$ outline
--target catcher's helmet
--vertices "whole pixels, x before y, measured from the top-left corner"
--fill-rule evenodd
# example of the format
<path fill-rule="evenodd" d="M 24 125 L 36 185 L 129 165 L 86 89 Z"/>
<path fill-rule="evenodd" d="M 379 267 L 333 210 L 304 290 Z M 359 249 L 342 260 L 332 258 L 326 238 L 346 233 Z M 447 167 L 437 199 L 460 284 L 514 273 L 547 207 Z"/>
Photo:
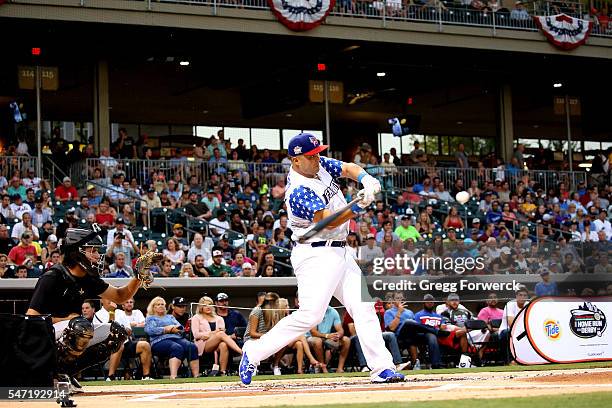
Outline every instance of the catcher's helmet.
<path fill-rule="evenodd" d="M 92 338 L 94 334 L 94 328 L 91 322 L 82 316 L 72 318 L 64 332 L 64 337 L 65 345 L 70 349 L 76 351 L 81 351 L 85 349 Z"/>
<path fill-rule="evenodd" d="M 97 233 L 101 230 L 97 224 L 92 224 L 92 230 L 77 228 L 68 228 L 66 231 L 66 236 L 61 242 L 60 249 L 63 254 L 65 262 L 78 264 L 91 275 L 97 276 L 102 274 L 105 263 L 105 246 L 101 238 Z"/>

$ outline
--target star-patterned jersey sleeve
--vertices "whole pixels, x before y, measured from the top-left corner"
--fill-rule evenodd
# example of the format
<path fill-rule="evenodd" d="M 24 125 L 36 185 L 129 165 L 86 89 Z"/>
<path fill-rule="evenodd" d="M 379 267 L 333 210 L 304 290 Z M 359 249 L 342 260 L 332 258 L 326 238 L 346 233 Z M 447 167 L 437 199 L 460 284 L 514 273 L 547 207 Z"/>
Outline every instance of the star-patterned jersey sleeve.
<path fill-rule="evenodd" d="M 333 178 L 337 178 L 341 177 L 342 171 L 342 166 L 343 162 L 335 159 L 322 156 L 320 156 L 320 164 Z"/>
<path fill-rule="evenodd" d="M 315 212 L 325 209 L 325 205 L 322 199 L 310 188 L 304 186 L 300 186 L 294 189 L 289 198 L 289 204 L 293 215 L 300 218 L 310 221 L 313 221 Z"/>

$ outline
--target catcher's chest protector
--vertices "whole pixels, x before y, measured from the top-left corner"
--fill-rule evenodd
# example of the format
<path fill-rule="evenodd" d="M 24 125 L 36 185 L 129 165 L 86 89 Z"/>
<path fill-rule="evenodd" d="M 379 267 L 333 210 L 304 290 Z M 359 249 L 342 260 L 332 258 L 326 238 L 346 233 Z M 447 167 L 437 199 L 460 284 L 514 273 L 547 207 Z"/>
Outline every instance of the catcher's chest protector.
<path fill-rule="evenodd" d="M 6 314 L 0 314 L 0 368 L 0 386 L 53 386 L 53 378 L 55 373 L 57 360 L 54 331 L 50 317 L 38 316 L 29 316 Z"/>

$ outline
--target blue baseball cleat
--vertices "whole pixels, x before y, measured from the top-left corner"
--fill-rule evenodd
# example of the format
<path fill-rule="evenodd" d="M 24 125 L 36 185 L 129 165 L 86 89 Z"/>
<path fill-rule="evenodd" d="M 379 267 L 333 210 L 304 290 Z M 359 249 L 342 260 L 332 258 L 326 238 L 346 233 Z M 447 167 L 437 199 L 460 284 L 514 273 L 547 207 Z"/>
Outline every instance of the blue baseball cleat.
<path fill-rule="evenodd" d="M 390 383 L 403 382 L 405 379 L 404 375 L 389 369 L 385 369 L 375 377 L 370 380 L 374 383 Z"/>
<path fill-rule="evenodd" d="M 241 381 L 244 385 L 248 385 L 251 383 L 252 377 L 256 371 L 256 365 L 249 362 L 248 356 L 247 356 L 246 352 L 243 352 L 241 360 L 239 366 L 239 376 Z"/>

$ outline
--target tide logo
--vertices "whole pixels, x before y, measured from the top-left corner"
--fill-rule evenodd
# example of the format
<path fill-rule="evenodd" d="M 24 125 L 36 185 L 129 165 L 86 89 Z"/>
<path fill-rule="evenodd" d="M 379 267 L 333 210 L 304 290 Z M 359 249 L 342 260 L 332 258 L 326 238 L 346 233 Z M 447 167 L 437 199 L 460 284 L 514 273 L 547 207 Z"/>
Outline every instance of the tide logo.
<path fill-rule="evenodd" d="M 561 329 L 559 323 L 556 321 L 551 319 L 547 319 L 544 323 L 544 328 L 546 336 L 551 340 L 557 340 L 560 338 L 561 334 Z"/>

